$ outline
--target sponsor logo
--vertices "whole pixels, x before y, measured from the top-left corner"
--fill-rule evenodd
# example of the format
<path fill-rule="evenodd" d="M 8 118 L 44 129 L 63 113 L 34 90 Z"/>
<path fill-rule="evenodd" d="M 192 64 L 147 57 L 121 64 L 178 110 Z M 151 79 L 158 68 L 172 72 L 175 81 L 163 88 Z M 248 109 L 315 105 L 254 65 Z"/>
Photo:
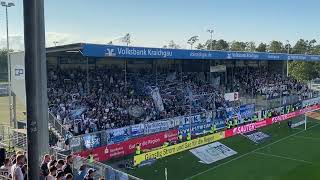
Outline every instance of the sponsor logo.
<path fill-rule="evenodd" d="M 233 133 L 234 135 L 239 134 L 250 132 L 255 130 L 256 129 L 255 124 L 247 124 L 249 125 L 245 125 L 238 127 L 237 127 L 233 129 Z"/>
<path fill-rule="evenodd" d="M 227 55 L 227 59 L 232 59 L 232 57 L 231 53 L 228 53 Z"/>
<path fill-rule="evenodd" d="M 106 51 L 105 56 L 110 56 L 111 57 L 116 56 L 115 50 L 111 48 L 107 48 Z"/>
<path fill-rule="evenodd" d="M 16 67 L 15 72 L 15 76 L 20 76 L 24 74 L 24 69 L 17 69 Z"/>
<path fill-rule="evenodd" d="M 264 141 L 271 136 L 269 136 L 269 135 L 262 132 L 257 132 L 247 135 L 246 136 L 248 139 L 255 143 L 260 143 Z"/>
<path fill-rule="evenodd" d="M 267 121 L 265 120 L 261 121 L 255 123 L 255 128 L 260 128 L 266 126 L 267 126 Z"/>
<path fill-rule="evenodd" d="M 20 65 L 15 65 L 14 70 L 14 78 L 17 80 L 23 80 L 25 77 L 25 71 L 24 66 Z"/>
<path fill-rule="evenodd" d="M 195 156 L 199 158 L 202 163 L 206 164 L 210 164 L 217 161 L 221 160 L 233 155 L 237 154 L 237 152 L 228 147 L 223 144 L 219 142 L 216 142 L 190 150 L 190 152 L 194 154 Z"/>
<path fill-rule="evenodd" d="M 104 151 L 105 154 L 108 154 L 109 152 L 109 150 L 107 146 L 106 147 Z"/>
<path fill-rule="evenodd" d="M 276 116 L 278 117 L 273 117 L 272 119 L 272 123 L 274 123 L 279 122 L 283 120 L 283 116 Z"/>

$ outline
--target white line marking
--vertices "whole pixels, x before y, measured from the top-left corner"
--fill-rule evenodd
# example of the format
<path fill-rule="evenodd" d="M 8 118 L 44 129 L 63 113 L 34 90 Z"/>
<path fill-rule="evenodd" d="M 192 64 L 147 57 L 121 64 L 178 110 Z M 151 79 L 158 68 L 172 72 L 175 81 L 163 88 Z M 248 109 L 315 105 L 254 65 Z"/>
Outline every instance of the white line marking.
<path fill-rule="evenodd" d="M 249 152 L 235 158 L 225 162 L 213 167 L 208 169 L 204 171 L 189 177 L 184 179 L 184 180 L 188 180 L 200 175 L 206 173 L 219 167 L 234 161 L 246 156 L 252 153 L 265 148 L 282 141 L 294 136 L 301 133 L 306 131 L 307 130 L 303 130 L 298 132 L 285 137 L 274 142 L 266 145 L 262 147 L 261 147 Z M 317 125 L 314 125 L 307 129 L 308 130 L 319 125 L 320 125 L 320 124 L 315 124 Z"/>
<path fill-rule="evenodd" d="M 320 140 L 320 138 L 309 137 L 301 136 L 295 136 L 293 137 L 299 138 L 313 140 Z"/>
<path fill-rule="evenodd" d="M 311 164 L 313 163 L 308 161 L 292 158 L 283 156 L 271 154 L 259 152 L 253 152 L 256 154 L 267 156 L 279 158 L 290 160 L 295 161 L 306 163 Z"/>
<path fill-rule="evenodd" d="M 298 128 L 296 127 L 292 129 L 304 130 L 304 128 Z"/>

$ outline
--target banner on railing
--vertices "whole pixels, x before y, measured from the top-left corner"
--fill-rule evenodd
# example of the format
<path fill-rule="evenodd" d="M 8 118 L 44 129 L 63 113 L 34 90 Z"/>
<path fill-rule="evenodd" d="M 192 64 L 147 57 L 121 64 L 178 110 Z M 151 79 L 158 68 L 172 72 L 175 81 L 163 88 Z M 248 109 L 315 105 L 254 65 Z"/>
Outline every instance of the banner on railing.
<path fill-rule="evenodd" d="M 130 137 L 130 127 L 128 126 L 126 127 L 114 129 L 106 130 L 107 140 L 107 144 L 112 144 L 122 142 L 128 140 Z"/>
<path fill-rule="evenodd" d="M 239 92 L 231 92 L 233 93 L 228 93 L 224 94 L 224 99 L 227 101 L 232 101 L 230 102 L 234 101 L 238 101 L 239 99 Z"/>
<path fill-rule="evenodd" d="M 210 131 L 213 123 L 211 122 L 198 122 L 200 123 L 196 123 L 192 124 L 191 129 L 191 133 L 192 135 L 196 135 L 196 136 L 198 135 L 205 134 L 205 133 Z"/>
<path fill-rule="evenodd" d="M 200 114 L 189 116 L 181 117 L 180 119 L 179 132 L 182 136 L 186 136 L 187 134 L 190 130 L 191 128 L 191 135 L 200 135 L 211 130 L 211 128 L 215 123 L 217 130 L 225 127 L 225 120 L 224 122 L 223 118 L 219 119 L 214 119 L 218 117 L 215 115 L 219 114 L 215 112 L 208 112 L 200 115 Z"/>
<path fill-rule="evenodd" d="M 174 121 L 166 120 L 162 121 L 157 121 L 153 122 L 145 123 L 144 130 L 144 134 L 151 134 L 159 132 L 166 131 L 174 127 L 175 126 Z"/>
<path fill-rule="evenodd" d="M 307 100 L 303 100 L 302 102 L 302 106 L 304 107 L 317 104 L 320 104 L 320 97 L 316 97 L 318 98 L 315 98 Z"/>
<path fill-rule="evenodd" d="M 101 146 L 101 134 L 97 133 L 95 134 L 87 134 L 82 137 L 83 139 L 84 145 L 84 149 L 89 149 L 99 147 Z"/>
<path fill-rule="evenodd" d="M 228 119 L 231 119 L 238 116 L 239 114 L 239 107 L 230 107 L 226 108 L 226 115 Z"/>
<path fill-rule="evenodd" d="M 81 145 L 81 141 L 80 137 L 74 137 L 69 139 L 70 143 L 70 147 L 75 148 L 75 147 L 79 147 Z"/>
<path fill-rule="evenodd" d="M 131 154 L 135 152 L 136 145 L 139 144 L 141 145 L 141 149 L 144 150 L 158 147 L 169 141 L 177 141 L 178 137 L 178 130 L 176 129 L 175 129 L 167 131 L 138 138 L 130 139 L 130 140 L 115 144 L 108 145 L 96 148 L 97 149 L 88 150 L 77 153 L 75 154 L 82 157 L 87 158 L 90 153 L 94 154 L 94 159 L 98 161 L 104 161 L 108 160 L 112 158 L 121 157 Z"/>
<path fill-rule="evenodd" d="M 141 124 L 131 125 L 131 135 L 132 137 L 136 137 L 139 136 L 144 135 L 144 125 L 142 122 Z"/>
<path fill-rule="evenodd" d="M 244 105 L 241 105 L 239 109 L 239 114 L 238 119 L 242 121 L 242 120 L 246 118 L 250 118 L 254 115 L 255 111 L 255 104 L 248 104 Z"/>

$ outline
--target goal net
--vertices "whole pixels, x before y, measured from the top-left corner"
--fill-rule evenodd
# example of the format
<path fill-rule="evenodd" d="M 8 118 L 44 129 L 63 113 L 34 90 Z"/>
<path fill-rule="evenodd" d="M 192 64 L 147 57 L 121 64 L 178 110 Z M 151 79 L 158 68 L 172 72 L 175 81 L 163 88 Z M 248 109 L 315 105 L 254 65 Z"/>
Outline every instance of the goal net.
<path fill-rule="evenodd" d="M 307 127 L 308 120 L 309 122 L 310 120 L 311 119 L 320 120 L 320 112 L 317 111 L 319 110 L 315 110 L 307 112 L 302 115 L 298 116 L 298 117 L 288 121 L 288 126 L 290 123 L 290 127 L 296 129 L 305 129 L 306 131 Z"/>

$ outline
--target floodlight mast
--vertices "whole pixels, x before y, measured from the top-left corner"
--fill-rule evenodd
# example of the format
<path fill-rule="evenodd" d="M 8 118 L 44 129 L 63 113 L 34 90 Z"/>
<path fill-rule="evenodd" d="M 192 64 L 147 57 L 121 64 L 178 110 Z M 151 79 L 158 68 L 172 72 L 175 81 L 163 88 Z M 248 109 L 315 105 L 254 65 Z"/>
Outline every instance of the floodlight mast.
<path fill-rule="evenodd" d="M 213 50 L 213 36 L 214 30 L 212 29 L 208 29 L 207 32 L 209 32 L 211 36 L 210 41 L 210 50 Z"/>
<path fill-rule="evenodd" d="M 5 7 L 6 15 L 6 30 L 7 48 L 7 55 L 8 77 L 8 89 L 9 107 L 9 119 L 11 127 L 15 128 L 16 126 L 15 120 L 12 117 L 12 100 L 11 75 L 11 63 L 9 51 L 10 51 L 9 40 L 9 29 L 8 25 L 9 23 L 8 12 L 8 8 L 15 6 L 15 4 L 11 2 L 9 2 L 1 1 L 1 6 Z"/>

